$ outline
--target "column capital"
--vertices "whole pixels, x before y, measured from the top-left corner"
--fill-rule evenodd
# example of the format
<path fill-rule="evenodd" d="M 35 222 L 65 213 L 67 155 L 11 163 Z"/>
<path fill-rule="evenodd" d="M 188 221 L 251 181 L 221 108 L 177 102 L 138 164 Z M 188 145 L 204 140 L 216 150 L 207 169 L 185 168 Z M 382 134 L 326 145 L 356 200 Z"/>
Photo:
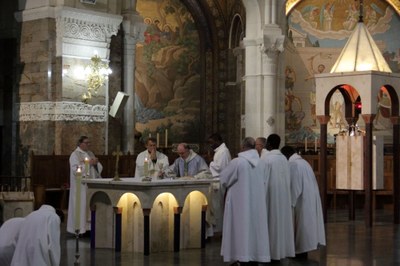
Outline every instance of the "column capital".
<path fill-rule="evenodd" d="M 317 115 L 317 118 L 320 124 L 323 125 L 327 125 L 330 120 L 330 116 L 322 115 Z"/>
<path fill-rule="evenodd" d="M 274 54 L 285 51 L 284 50 L 284 44 L 285 36 L 280 34 L 281 35 L 271 34 L 264 34 L 263 38 L 263 42 L 260 47 L 261 51 L 266 54 L 271 55 L 269 54 Z"/>
<path fill-rule="evenodd" d="M 145 216 L 149 216 L 151 212 L 151 208 L 145 208 L 147 209 L 142 209 L 144 217 Z"/>
<path fill-rule="evenodd" d="M 121 207 L 115 206 L 117 207 L 113 207 L 113 210 L 115 214 L 122 214 L 123 208 Z"/>
<path fill-rule="evenodd" d="M 183 210 L 183 207 L 181 207 L 177 206 L 179 207 L 174 207 L 173 210 L 174 210 L 174 214 L 181 214 Z"/>
<path fill-rule="evenodd" d="M 133 14 L 125 14 L 123 18 L 123 26 L 125 34 L 125 40 L 129 40 L 134 43 L 139 42 L 143 42 L 144 40 L 144 33 L 147 28 L 147 26 L 143 21 L 143 17 L 135 13 Z"/>
<path fill-rule="evenodd" d="M 366 124 L 371 124 L 376 116 L 376 114 L 363 114 L 361 115 Z"/>

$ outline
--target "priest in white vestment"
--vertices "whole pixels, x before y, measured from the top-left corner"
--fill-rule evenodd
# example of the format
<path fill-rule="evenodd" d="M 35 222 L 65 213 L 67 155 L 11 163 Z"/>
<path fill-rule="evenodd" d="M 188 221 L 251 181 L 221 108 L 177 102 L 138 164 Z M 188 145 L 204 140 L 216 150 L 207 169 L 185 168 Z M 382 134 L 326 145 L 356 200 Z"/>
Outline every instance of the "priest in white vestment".
<path fill-rule="evenodd" d="M 179 156 L 169 168 L 168 171 L 168 176 L 175 178 L 184 178 L 188 179 L 192 178 L 199 179 L 209 179 L 213 177 L 208 166 L 204 158 L 199 155 L 191 149 L 187 143 L 180 143 L 177 147 L 177 152 Z"/>
<path fill-rule="evenodd" d="M 233 159 L 227 167 L 220 174 L 221 189 L 226 192 L 225 206 L 224 210 L 221 254 L 225 262 L 270 262 L 270 256 L 268 231 L 267 208 L 265 199 L 266 197 L 264 183 L 265 165 L 261 160 L 255 148 L 255 142 L 253 138 L 245 138 L 242 144 L 242 152 L 239 153 L 237 158 Z"/>
<path fill-rule="evenodd" d="M 87 184 L 80 184 L 80 197 L 77 197 L 76 193 L 77 189 L 76 178 L 76 172 L 79 166 L 82 171 L 82 177 L 87 178 L 101 178 L 102 165 L 91 151 L 89 150 L 90 144 L 89 138 L 85 136 L 81 136 L 78 141 L 76 149 L 72 153 L 69 158 L 70 170 L 70 188 L 68 209 L 67 232 L 75 234 L 75 230 L 79 229 L 79 234 L 84 234 L 88 230 L 90 230 L 90 210 L 87 206 L 87 201 L 86 197 L 87 191 Z M 75 228 L 75 204 L 77 198 L 80 198 L 80 216 L 79 227 L 80 228 Z"/>
<path fill-rule="evenodd" d="M 290 189 L 290 174 L 289 165 L 287 159 L 279 150 L 280 138 L 277 134 L 270 134 L 267 139 L 267 148 L 270 151 L 260 158 L 266 163 L 266 169 L 265 182 L 267 197 L 268 223 L 270 243 L 271 260 L 280 260 L 287 257 L 295 257 L 294 237 L 292 211 Z"/>
<path fill-rule="evenodd" d="M 161 178 L 163 177 L 169 166 L 169 160 L 167 156 L 161 152 L 157 151 L 157 140 L 154 138 L 148 138 L 146 142 L 146 150 L 140 153 L 137 157 L 136 161 L 135 174 L 135 178 L 140 178 L 145 177 L 145 166 L 146 168 L 146 174 L 148 177 Z"/>
<path fill-rule="evenodd" d="M 38 210 L 33 212 L 26 216 L 21 226 L 18 241 L 15 250 L 11 265 L 14 266 L 55 266 L 60 265 L 61 248 L 60 247 L 60 218 L 53 207 L 49 205 L 42 205 Z"/>
<path fill-rule="evenodd" d="M 209 167 L 212 174 L 213 178 L 216 182 L 210 185 L 209 197 L 210 201 L 208 205 L 207 212 L 207 218 L 206 220 L 209 225 L 207 229 L 207 236 L 213 236 L 215 232 L 221 232 L 222 226 L 222 222 L 223 214 L 222 216 L 223 205 L 222 201 L 223 197 L 220 191 L 219 177 L 222 170 L 225 169 L 231 160 L 231 154 L 229 150 L 223 140 L 220 134 L 214 132 L 208 139 L 208 143 L 214 152 L 213 159 L 210 163 Z"/>
<path fill-rule="evenodd" d="M 314 173 L 309 163 L 296 153 L 293 147 L 285 146 L 280 151 L 286 156 L 289 161 L 291 180 L 291 193 L 292 205 L 294 209 L 295 243 L 295 249 L 296 255 L 301 254 L 317 249 L 319 245 L 326 245 L 325 232 L 323 214 L 318 184 Z M 306 253 L 302 256 L 306 258 Z"/>
<path fill-rule="evenodd" d="M 255 141 L 255 147 L 260 157 L 261 157 L 267 153 L 269 151 L 266 148 L 267 139 L 264 137 L 257 137 Z"/>
<path fill-rule="evenodd" d="M 11 263 L 19 235 L 19 232 L 22 224 L 25 219 L 21 217 L 17 217 L 6 220 L 1 226 L 0 229 L 0 266 L 7 266 L 11 265 Z"/>

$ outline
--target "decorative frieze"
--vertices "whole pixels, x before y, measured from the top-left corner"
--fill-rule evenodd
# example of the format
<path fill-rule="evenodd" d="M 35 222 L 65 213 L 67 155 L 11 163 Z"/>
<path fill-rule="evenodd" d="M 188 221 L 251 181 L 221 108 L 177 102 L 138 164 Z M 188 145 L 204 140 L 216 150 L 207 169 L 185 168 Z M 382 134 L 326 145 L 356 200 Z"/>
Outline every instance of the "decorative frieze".
<path fill-rule="evenodd" d="M 27 102 L 19 104 L 19 121 L 70 121 L 93 122 L 105 122 L 107 118 L 108 108 L 104 105 L 91 105 L 79 102 L 64 102 Z"/>

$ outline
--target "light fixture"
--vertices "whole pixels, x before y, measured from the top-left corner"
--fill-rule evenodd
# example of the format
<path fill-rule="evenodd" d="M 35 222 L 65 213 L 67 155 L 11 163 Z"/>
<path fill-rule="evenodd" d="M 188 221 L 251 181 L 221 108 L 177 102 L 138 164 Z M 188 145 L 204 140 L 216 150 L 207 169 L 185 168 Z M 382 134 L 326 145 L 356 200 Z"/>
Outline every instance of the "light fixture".
<path fill-rule="evenodd" d="M 107 63 L 103 63 L 101 59 L 98 55 L 94 55 L 91 59 L 91 63 L 86 67 L 84 71 L 86 78 L 88 87 L 86 92 L 82 95 L 82 102 L 87 103 L 89 99 L 91 99 L 93 95 L 97 95 L 99 88 L 104 85 L 109 76 L 112 72 Z"/>

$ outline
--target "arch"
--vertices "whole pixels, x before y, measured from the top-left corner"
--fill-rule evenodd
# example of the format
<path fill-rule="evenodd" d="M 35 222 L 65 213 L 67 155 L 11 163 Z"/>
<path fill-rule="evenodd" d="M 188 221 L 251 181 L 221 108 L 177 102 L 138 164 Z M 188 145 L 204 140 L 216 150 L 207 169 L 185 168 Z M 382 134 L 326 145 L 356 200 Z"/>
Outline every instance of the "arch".
<path fill-rule="evenodd" d="M 243 20 L 240 14 L 235 14 L 231 21 L 229 33 L 229 49 L 232 49 L 236 47 L 239 47 L 242 40 L 244 36 L 244 25 Z"/>
<path fill-rule="evenodd" d="M 257 38 L 262 34 L 260 34 L 262 22 L 260 12 L 264 9 L 260 8 L 259 1 L 253 0 L 243 0 L 243 5 L 245 6 L 246 12 L 246 38 L 253 39 Z"/>
<path fill-rule="evenodd" d="M 303 0 L 288 0 L 286 3 L 286 15 L 290 15 L 289 14 L 294 7 L 302 1 L 305 1 Z M 386 0 L 386 1 L 389 5 L 393 7 L 393 9 L 398 13 L 396 14 L 400 15 L 400 2 L 397 0 Z"/>
<path fill-rule="evenodd" d="M 345 117 L 351 117 L 352 115 L 352 105 L 353 103 L 351 99 L 351 96 L 348 89 L 345 89 L 343 86 L 347 84 L 342 84 L 336 86 L 329 91 L 325 99 L 324 108 L 324 114 L 328 116 L 330 115 L 330 103 L 332 96 L 335 92 L 337 90 L 339 90 L 344 99 L 345 105 Z M 354 88 L 349 85 L 347 86 L 349 86 L 355 90 Z"/>
<path fill-rule="evenodd" d="M 137 195 L 130 193 L 124 193 L 120 198 L 118 202 L 117 206 L 120 210 L 122 215 L 122 226 L 121 247 L 121 251 L 136 252 L 143 252 L 143 244 L 142 246 L 143 238 L 143 213 L 141 203 Z"/>
<path fill-rule="evenodd" d="M 95 228 L 101 228 L 101 230 L 95 230 L 96 248 L 113 248 L 113 242 L 108 240 L 113 239 L 114 228 L 112 226 L 108 226 L 108 221 L 113 221 L 113 217 L 114 213 L 112 202 L 108 194 L 102 191 L 96 191 L 90 198 L 90 210 L 95 210 Z M 87 214 L 91 219 L 89 220 L 93 223 L 92 219 L 94 215 Z"/>
<path fill-rule="evenodd" d="M 391 103 L 391 115 L 394 116 L 398 116 L 399 114 L 399 96 L 396 91 L 394 87 L 391 85 L 387 84 L 383 86 L 388 92 L 390 97 Z"/>
<path fill-rule="evenodd" d="M 155 198 L 150 216 L 150 220 L 151 224 L 150 228 L 151 238 L 151 250 L 155 252 L 168 251 L 172 251 L 174 247 L 174 214 L 178 206 L 178 201 L 171 193 L 165 192 L 160 194 Z"/>
<path fill-rule="evenodd" d="M 182 233 L 182 245 L 188 248 L 199 248 L 201 243 L 201 215 L 204 208 L 202 207 L 208 204 L 207 198 L 202 192 L 198 191 L 193 191 L 187 195 L 184 203 L 182 213 L 182 226 L 183 224 Z"/>

